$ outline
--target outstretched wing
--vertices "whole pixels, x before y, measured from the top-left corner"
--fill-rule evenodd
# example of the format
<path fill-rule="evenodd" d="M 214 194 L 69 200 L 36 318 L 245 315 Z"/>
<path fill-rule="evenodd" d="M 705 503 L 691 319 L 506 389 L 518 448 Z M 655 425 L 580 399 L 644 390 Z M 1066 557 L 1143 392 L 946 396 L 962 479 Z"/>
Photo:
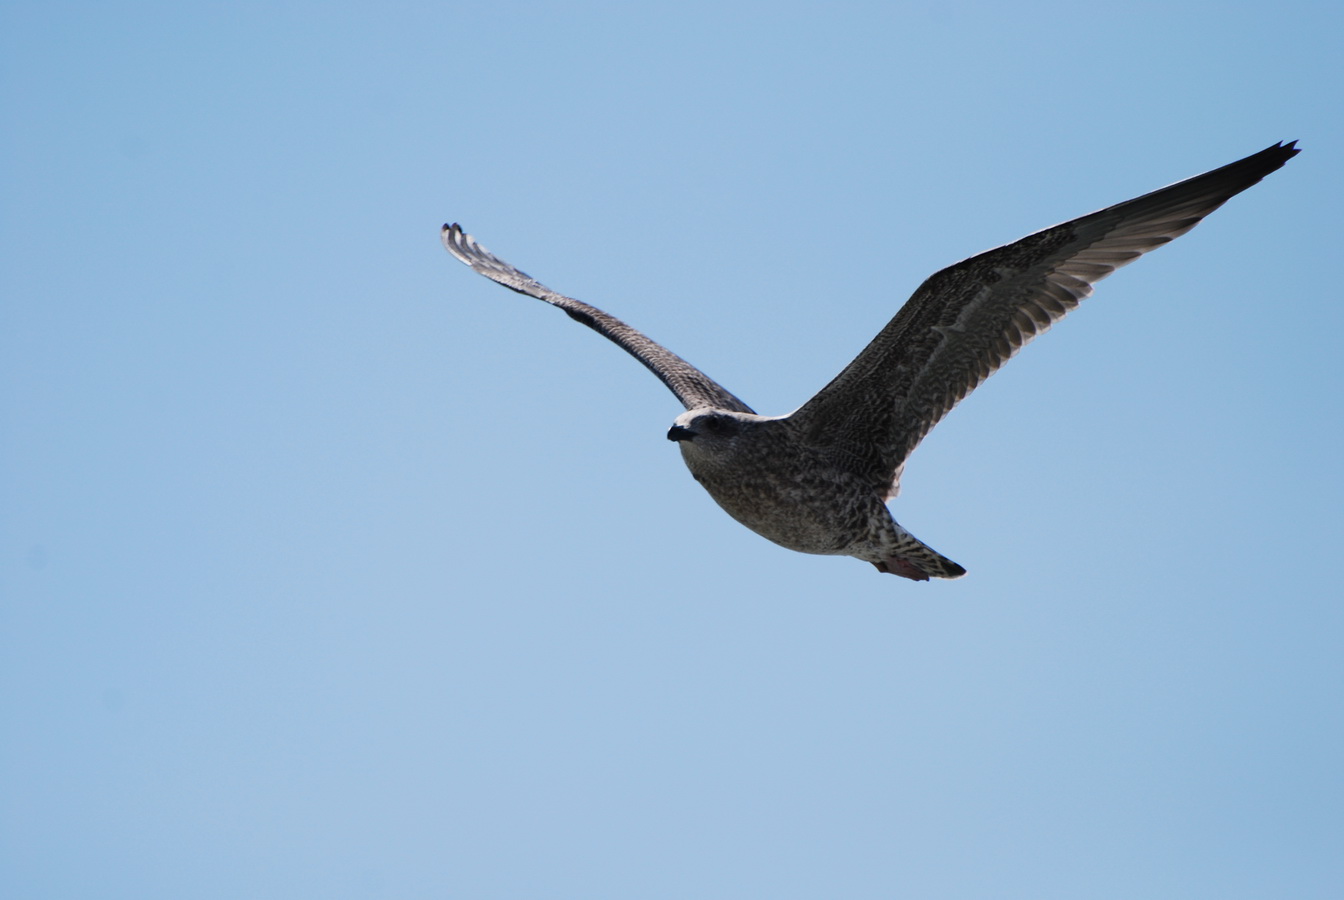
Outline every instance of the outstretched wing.
<path fill-rule="evenodd" d="M 1293 143 L 1277 145 L 1226 166 L 1037 233 L 950 266 L 927 279 L 890 322 L 846 369 L 791 417 L 816 444 L 853 457 L 849 462 L 871 477 L 875 488 L 894 497 L 904 461 L 928 432 L 957 403 L 1029 342 L 1091 294 L 1093 284 L 1147 252 L 1185 233 L 1231 197 L 1253 185 L 1298 153 Z"/>
<path fill-rule="evenodd" d="M 553 291 L 489 252 L 456 224 L 446 225 L 442 229 L 442 241 L 450 253 L 478 273 L 508 288 L 558 307 L 573 319 L 593 329 L 619 345 L 646 366 L 674 393 L 687 409 L 712 407 L 752 414 L 751 408 L 691 364 L 620 320 L 592 306 Z"/>

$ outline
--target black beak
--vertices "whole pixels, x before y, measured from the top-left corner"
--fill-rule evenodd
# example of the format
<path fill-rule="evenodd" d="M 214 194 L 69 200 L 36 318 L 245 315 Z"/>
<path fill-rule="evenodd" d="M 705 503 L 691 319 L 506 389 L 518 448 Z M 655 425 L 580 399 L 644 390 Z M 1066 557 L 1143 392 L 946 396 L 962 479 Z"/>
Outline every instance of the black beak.
<path fill-rule="evenodd" d="M 691 440 L 696 436 L 696 432 L 690 429 L 680 425 L 674 425 L 668 430 L 667 437 L 668 440 L 677 442 Z"/>

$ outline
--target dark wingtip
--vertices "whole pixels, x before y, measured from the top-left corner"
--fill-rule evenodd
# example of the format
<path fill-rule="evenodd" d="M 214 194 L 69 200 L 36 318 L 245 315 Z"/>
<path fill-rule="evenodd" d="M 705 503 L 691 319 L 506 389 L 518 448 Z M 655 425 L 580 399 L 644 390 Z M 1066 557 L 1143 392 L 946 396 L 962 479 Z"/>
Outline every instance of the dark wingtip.
<path fill-rule="evenodd" d="M 1285 143 L 1281 141 L 1269 147 L 1250 158 L 1271 161 L 1273 167 L 1268 171 L 1273 171 L 1281 167 L 1291 158 L 1302 151 L 1296 147 L 1297 139 Z"/>
<path fill-rule="evenodd" d="M 441 243 L 450 253 L 465 264 L 472 265 L 472 260 L 466 255 L 466 251 L 463 246 L 469 239 L 457 223 L 446 224 L 441 228 Z"/>

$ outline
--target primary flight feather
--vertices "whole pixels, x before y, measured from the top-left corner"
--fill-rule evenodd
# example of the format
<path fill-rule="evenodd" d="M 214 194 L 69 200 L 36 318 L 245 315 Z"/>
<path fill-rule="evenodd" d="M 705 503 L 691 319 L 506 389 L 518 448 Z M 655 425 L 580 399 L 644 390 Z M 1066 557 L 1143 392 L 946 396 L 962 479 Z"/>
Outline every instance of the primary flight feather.
<path fill-rule="evenodd" d="M 456 224 L 443 226 L 442 239 L 449 252 L 477 272 L 513 290 L 550 303 L 621 346 L 658 376 L 686 407 L 666 435 L 678 444 L 688 468 L 722 508 L 748 528 L 787 548 L 808 553 L 851 556 L 871 563 L 879 570 L 915 580 L 959 577 L 966 569 L 928 547 L 895 522 L 885 502 L 896 494 L 906 458 L 948 411 L 1020 349 L 1091 294 L 1095 283 L 1139 256 L 1187 232 L 1213 210 L 1280 167 L 1299 152 L 1292 143 L 1277 144 L 1234 163 L 1042 231 L 947 267 L 926 280 L 871 343 L 827 386 L 788 417 L 763 417 L 691 364 L 618 319 L 594 307 L 551 290 L 486 250 Z"/>

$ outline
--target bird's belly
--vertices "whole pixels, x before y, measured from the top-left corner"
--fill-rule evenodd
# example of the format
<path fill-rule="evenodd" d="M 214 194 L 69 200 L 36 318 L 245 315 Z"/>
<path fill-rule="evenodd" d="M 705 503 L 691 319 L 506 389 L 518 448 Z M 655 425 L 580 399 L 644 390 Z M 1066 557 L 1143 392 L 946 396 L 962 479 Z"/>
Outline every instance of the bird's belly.
<path fill-rule="evenodd" d="M 882 504 L 870 490 L 866 491 L 870 502 L 861 502 L 862 496 L 836 478 L 817 472 L 808 472 L 788 480 L 764 477 L 751 473 L 711 474 L 692 473 L 722 508 L 738 522 L 775 543 L 798 552 L 828 555 L 844 554 L 867 534 L 873 511 L 868 506 Z"/>

